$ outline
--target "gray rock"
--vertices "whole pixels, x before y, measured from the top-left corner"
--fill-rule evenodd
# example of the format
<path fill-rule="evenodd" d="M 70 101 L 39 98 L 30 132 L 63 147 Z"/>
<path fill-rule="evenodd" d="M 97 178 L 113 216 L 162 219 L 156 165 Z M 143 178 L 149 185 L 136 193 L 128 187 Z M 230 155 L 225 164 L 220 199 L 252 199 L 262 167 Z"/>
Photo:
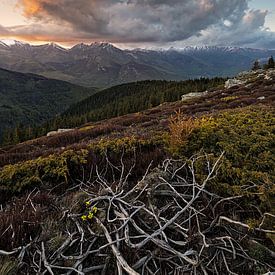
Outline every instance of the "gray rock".
<path fill-rule="evenodd" d="M 58 134 L 68 132 L 73 130 L 75 129 L 59 129 L 56 131 L 52 131 L 48 133 L 47 132 L 47 137 L 53 136 Z"/>
<path fill-rule="evenodd" d="M 244 80 L 240 80 L 235 78 L 233 79 L 228 79 L 225 83 L 225 88 L 228 89 L 232 87 L 242 85 L 246 83 L 246 81 Z"/>
<path fill-rule="evenodd" d="M 181 100 L 184 101 L 189 99 L 198 97 L 203 96 L 209 93 L 208 92 L 207 90 L 204 92 L 194 92 L 186 94 L 181 96 Z"/>

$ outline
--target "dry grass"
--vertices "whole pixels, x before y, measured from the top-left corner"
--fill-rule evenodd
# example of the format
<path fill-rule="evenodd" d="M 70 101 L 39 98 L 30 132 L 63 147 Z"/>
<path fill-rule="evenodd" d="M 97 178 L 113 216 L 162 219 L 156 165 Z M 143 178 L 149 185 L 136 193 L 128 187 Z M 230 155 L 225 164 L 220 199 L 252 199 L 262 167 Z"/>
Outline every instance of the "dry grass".
<path fill-rule="evenodd" d="M 187 142 L 189 137 L 192 133 L 196 127 L 196 121 L 191 117 L 187 117 L 186 115 L 182 114 L 180 110 L 175 113 L 175 115 L 171 116 L 169 120 L 169 148 L 172 153 L 176 153 L 178 149 L 179 148 L 183 147 Z"/>
<path fill-rule="evenodd" d="M 0 274 L 3 275 L 15 275 L 19 273 L 17 273 L 18 265 L 16 261 L 17 260 L 12 260 L 8 258 L 3 258 L 1 259 L 0 260 Z"/>
<path fill-rule="evenodd" d="M 37 194 L 33 195 L 32 194 L 23 196 L 19 199 L 17 199 L 7 207 L 4 211 L 0 212 L 0 246 L 2 249 L 11 250 L 19 246 L 24 245 L 30 242 L 30 240 L 34 239 L 41 230 L 41 223 L 47 215 L 45 208 L 52 204 L 51 198 L 46 194 L 38 192 Z"/>

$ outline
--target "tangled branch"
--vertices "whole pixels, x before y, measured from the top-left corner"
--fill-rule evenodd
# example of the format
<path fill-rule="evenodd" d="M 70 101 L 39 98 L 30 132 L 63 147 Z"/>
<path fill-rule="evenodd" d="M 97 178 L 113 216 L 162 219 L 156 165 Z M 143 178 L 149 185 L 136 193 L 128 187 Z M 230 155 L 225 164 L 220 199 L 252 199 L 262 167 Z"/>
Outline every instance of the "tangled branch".
<path fill-rule="evenodd" d="M 141 180 L 133 185 L 130 179 L 134 164 L 127 170 L 121 158 L 121 166 L 115 166 L 108 160 L 107 164 L 112 170 L 120 172 L 118 177 L 113 176 L 113 181 L 109 182 L 105 177 L 106 170 L 102 171 L 96 170 L 96 180 L 89 182 L 81 182 L 77 187 L 89 197 L 86 203 L 90 212 L 89 219 L 81 219 L 82 213 L 73 213 L 66 209 L 62 218 L 72 226 L 66 231 L 67 237 L 54 253 L 49 253 L 44 242 L 38 240 L 28 247 L 28 255 L 32 257 L 32 264 L 28 266 L 33 272 L 44 274 L 57 274 L 62 271 L 68 274 L 133 274 L 242 274 L 241 270 L 247 270 L 248 265 L 252 268 L 261 267 L 265 270 L 274 270 L 273 262 L 263 261 L 252 257 L 247 251 L 248 244 L 258 245 L 251 238 L 256 234 L 260 238 L 262 234 L 275 232 L 263 228 L 263 223 L 258 227 L 251 230 L 250 226 L 233 218 L 233 212 L 240 208 L 238 201 L 242 196 L 223 198 L 211 192 L 208 186 L 215 180 L 223 154 L 212 163 L 207 156 L 195 156 L 185 162 L 168 159 L 164 161 L 161 166 L 150 171 L 150 165 Z M 202 180 L 198 180 L 196 174 L 196 162 L 205 159 L 205 169 L 207 173 Z M 2 255 L 16 254 L 24 248 L 19 248 L 11 252 L 0 251 Z M 274 260 L 274 252 L 265 247 L 265 251 Z M 272 214 L 264 213 L 264 217 Z M 23 264 L 24 257 L 20 260 Z"/>

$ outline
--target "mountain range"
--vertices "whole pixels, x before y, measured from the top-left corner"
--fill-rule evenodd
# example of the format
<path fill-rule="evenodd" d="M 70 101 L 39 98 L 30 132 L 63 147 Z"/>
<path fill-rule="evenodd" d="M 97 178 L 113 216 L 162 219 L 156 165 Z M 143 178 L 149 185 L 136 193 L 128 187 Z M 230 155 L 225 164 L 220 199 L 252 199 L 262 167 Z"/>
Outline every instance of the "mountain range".
<path fill-rule="evenodd" d="M 265 60 L 272 55 L 275 55 L 275 50 L 267 50 L 232 47 L 187 47 L 180 49 L 171 48 L 167 50 L 124 49 L 120 49 L 111 44 L 107 43 L 78 44 L 70 48 L 65 48 L 53 43 L 41 45 L 32 45 L 17 41 L 0 41 L 0 67 L 7 69 L 22 72 L 39 74 L 46 77 L 58 79 L 85 86 L 107 87 L 123 83 L 144 80 L 183 80 L 191 78 L 222 76 L 231 76 L 236 74 L 241 71 L 249 69 L 255 59 Z"/>

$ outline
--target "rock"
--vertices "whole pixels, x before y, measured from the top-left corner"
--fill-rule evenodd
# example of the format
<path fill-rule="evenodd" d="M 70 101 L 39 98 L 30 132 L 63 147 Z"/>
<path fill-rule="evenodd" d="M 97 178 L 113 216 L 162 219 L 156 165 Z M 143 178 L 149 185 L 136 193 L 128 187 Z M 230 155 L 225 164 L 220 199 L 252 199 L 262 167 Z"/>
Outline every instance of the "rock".
<path fill-rule="evenodd" d="M 256 98 L 259 100 L 264 100 L 265 98 L 265 96 L 261 96 L 261 97 Z"/>
<path fill-rule="evenodd" d="M 240 80 L 235 78 L 233 79 L 228 79 L 225 83 L 225 88 L 228 89 L 232 87 L 242 85 L 246 83 L 246 81 L 242 80 Z"/>
<path fill-rule="evenodd" d="M 251 71 L 243 71 L 239 73 L 238 76 L 239 77 L 244 77 L 251 74 Z"/>
<path fill-rule="evenodd" d="M 46 136 L 48 137 L 53 136 L 59 133 L 56 131 L 50 131 L 52 132 L 48 132 Z"/>
<path fill-rule="evenodd" d="M 267 80 L 273 80 L 273 78 L 271 76 L 265 75 L 264 79 Z"/>
<path fill-rule="evenodd" d="M 58 129 L 57 132 L 60 133 L 68 132 L 73 130 L 75 129 Z"/>
<path fill-rule="evenodd" d="M 207 94 L 208 93 L 207 89 L 205 92 L 194 92 L 186 94 L 181 96 L 181 100 L 183 101 L 193 98 L 203 96 Z"/>
<path fill-rule="evenodd" d="M 75 129 L 59 129 L 56 131 L 52 131 L 47 133 L 47 137 L 53 136 L 58 134 L 68 132 L 73 130 Z"/>

